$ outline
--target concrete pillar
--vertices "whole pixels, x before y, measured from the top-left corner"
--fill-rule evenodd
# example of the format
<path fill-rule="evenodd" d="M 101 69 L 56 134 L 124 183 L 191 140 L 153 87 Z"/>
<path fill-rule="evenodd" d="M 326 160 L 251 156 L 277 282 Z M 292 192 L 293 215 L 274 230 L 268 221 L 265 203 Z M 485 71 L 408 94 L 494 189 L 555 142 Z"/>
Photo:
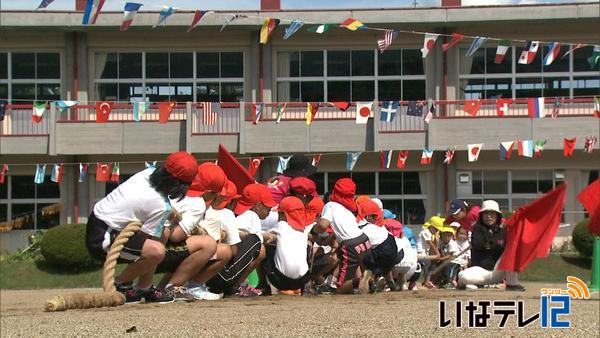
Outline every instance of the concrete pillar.
<path fill-rule="evenodd" d="M 251 50 L 250 55 L 251 63 L 251 68 L 249 81 L 245 84 L 251 88 L 251 95 L 250 99 L 252 102 L 256 102 L 260 96 L 259 91 L 260 86 L 259 85 L 259 31 L 251 33 Z"/>
<path fill-rule="evenodd" d="M 192 102 L 186 102 L 186 118 L 185 127 L 186 125 L 185 132 L 186 133 L 185 140 L 185 151 L 189 153 L 193 152 L 191 151 L 192 145 L 191 146 L 192 141 L 193 117 Z"/>

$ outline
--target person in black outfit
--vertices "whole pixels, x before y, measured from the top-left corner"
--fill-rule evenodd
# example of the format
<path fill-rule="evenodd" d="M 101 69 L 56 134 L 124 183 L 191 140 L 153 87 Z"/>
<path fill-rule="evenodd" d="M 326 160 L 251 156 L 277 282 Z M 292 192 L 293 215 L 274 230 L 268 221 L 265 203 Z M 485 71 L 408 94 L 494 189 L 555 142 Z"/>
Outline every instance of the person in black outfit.
<path fill-rule="evenodd" d="M 505 226 L 502 222 L 502 213 L 500 212 L 498 203 L 492 200 L 488 200 L 483 202 L 481 210 L 479 212 L 479 222 L 474 226 L 471 238 L 471 267 L 462 271 L 458 275 L 458 281 L 459 287 L 472 289 L 478 286 L 501 283 L 503 279 L 506 279 L 506 291 L 525 291 L 524 287 L 518 282 L 518 274 L 515 272 L 510 272 L 497 269 L 497 265 L 504 251 L 506 234 L 505 230 Z"/>

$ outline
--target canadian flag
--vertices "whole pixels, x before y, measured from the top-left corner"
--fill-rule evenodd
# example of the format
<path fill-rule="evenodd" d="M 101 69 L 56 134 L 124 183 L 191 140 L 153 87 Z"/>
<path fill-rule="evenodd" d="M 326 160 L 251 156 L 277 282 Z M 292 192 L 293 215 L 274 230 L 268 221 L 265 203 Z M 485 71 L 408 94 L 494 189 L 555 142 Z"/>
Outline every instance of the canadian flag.
<path fill-rule="evenodd" d="M 366 124 L 372 112 L 372 108 L 373 102 L 359 102 L 357 103 L 356 114 L 356 124 Z"/>
<path fill-rule="evenodd" d="M 468 144 L 468 160 L 469 162 L 473 162 L 477 161 L 481 150 L 483 146 L 483 144 Z"/>

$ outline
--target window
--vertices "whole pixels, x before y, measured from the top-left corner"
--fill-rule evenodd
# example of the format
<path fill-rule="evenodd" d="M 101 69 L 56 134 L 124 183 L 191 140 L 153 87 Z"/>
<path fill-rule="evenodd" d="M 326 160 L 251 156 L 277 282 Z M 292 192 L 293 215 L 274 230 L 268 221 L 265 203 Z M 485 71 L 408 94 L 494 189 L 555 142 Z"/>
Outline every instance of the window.
<path fill-rule="evenodd" d="M 5 98 L 19 100 L 31 100 L 46 101 L 60 99 L 61 95 L 60 78 L 61 78 L 60 53 L 34 53 L 10 52 L 8 53 L 0 53 L 0 97 Z"/>
<path fill-rule="evenodd" d="M 518 58 L 523 50 L 523 46 L 509 48 L 503 62 L 499 64 L 495 63 L 496 48 L 481 48 L 471 57 L 466 56 L 466 49 L 461 49 L 460 53 L 459 82 L 459 98 L 466 99 L 508 97 L 568 97 L 586 95 L 598 95 L 600 91 L 600 74 L 589 67 L 586 58 L 591 52 L 591 47 L 584 47 L 590 51 L 587 52 L 581 49 L 565 58 L 559 57 L 550 66 L 544 66 L 542 62 L 543 58 L 548 51 L 546 45 L 540 45 L 534 61 L 528 65 L 518 64 Z M 562 46 L 561 56 L 569 46 Z"/>
<path fill-rule="evenodd" d="M 35 185 L 33 176 L 12 175 L 9 173 L 3 185 L 0 185 L 0 222 L 17 219 L 21 218 L 22 224 L 19 229 L 46 229 L 59 224 L 60 216 L 60 212 L 48 212 L 48 207 L 55 211 L 60 201 L 60 192 L 58 184 L 50 181 L 50 176 L 46 176 L 44 183 Z M 41 211 L 46 208 L 45 212 Z"/>
<path fill-rule="evenodd" d="M 152 102 L 169 101 L 185 102 L 190 101 L 213 101 L 236 102 L 244 99 L 243 52 L 155 52 L 115 53 L 97 52 L 94 57 L 94 71 L 96 99 L 116 101 L 129 101 L 133 98 L 145 98 Z"/>
<path fill-rule="evenodd" d="M 311 101 L 370 101 L 375 99 L 384 100 L 409 100 L 426 98 L 425 87 L 425 72 L 422 58 L 418 49 L 397 49 L 387 51 L 382 55 L 373 50 L 333 50 L 311 51 L 281 51 L 277 53 L 277 100 L 286 102 Z"/>

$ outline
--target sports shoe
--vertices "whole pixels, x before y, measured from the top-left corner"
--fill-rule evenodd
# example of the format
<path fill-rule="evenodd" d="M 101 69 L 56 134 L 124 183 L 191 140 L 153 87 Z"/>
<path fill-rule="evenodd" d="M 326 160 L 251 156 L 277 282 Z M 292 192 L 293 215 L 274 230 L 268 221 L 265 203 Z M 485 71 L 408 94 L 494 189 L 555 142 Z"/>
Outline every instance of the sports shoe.
<path fill-rule="evenodd" d="M 295 294 L 294 290 L 279 290 L 279 292 L 278 293 L 282 295 L 286 295 L 291 296 L 295 295 Z"/>
<path fill-rule="evenodd" d="M 218 294 L 210 292 L 208 288 L 205 284 L 201 283 L 189 282 L 186 286 L 189 294 L 193 296 L 194 299 L 199 300 L 218 300 L 222 297 Z"/>
<path fill-rule="evenodd" d="M 525 289 L 522 285 L 518 284 L 514 285 L 508 285 L 507 283 L 505 291 L 525 291 Z"/>
<path fill-rule="evenodd" d="M 370 289 L 369 284 L 371 280 L 372 276 L 372 272 L 370 270 L 366 269 L 363 273 L 360 280 L 359 287 L 358 289 L 359 293 L 364 294 L 368 293 Z"/>
<path fill-rule="evenodd" d="M 326 283 L 322 283 L 324 284 L 317 285 L 315 288 L 316 293 L 319 294 L 327 295 L 335 293 L 336 290 L 337 289 L 331 286 Z"/>
<path fill-rule="evenodd" d="M 135 304 L 140 303 L 143 297 L 143 296 L 139 289 L 135 287 L 130 283 L 124 284 L 126 283 L 118 284 L 118 285 L 115 283 L 116 290 L 121 293 L 125 296 L 125 303 L 128 304 Z"/>
<path fill-rule="evenodd" d="M 174 298 L 170 296 L 165 294 L 164 292 L 153 286 L 149 287 L 151 288 L 145 289 L 139 289 L 143 296 L 145 303 L 154 303 L 165 304 L 174 302 Z"/>
<path fill-rule="evenodd" d="M 375 293 L 380 290 L 379 289 L 378 283 L 375 283 L 375 281 L 371 280 L 369 282 L 368 288 L 369 286 L 369 293 Z"/>
<path fill-rule="evenodd" d="M 391 292 L 392 291 L 401 291 L 401 289 L 396 283 L 394 280 L 390 280 L 388 281 L 387 282 L 388 286 Z"/>
<path fill-rule="evenodd" d="M 418 289 L 417 284 L 414 280 L 413 282 L 410 282 L 408 286 L 408 290 L 413 291 L 419 290 Z"/>
<path fill-rule="evenodd" d="M 476 285 L 471 284 L 467 284 L 466 286 L 465 284 L 465 289 L 468 290 L 477 290 L 478 288 L 478 286 Z"/>
<path fill-rule="evenodd" d="M 443 287 L 440 288 L 447 289 L 454 289 L 456 288 L 454 284 L 452 283 L 447 283 L 441 286 Z"/>
<path fill-rule="evenodd" d="M 171 296 L 174 300 L 175 301 L 183 301 L 190 302 L 194 301 L 194 297 L 189 293 L 186 287 L 182 286 L 181 286 L 170 285 L 165 288 L 165 292 L 167 296 Z"/>
<path fill-rule="evenodd" d="M 262 291 L 248 285 L 243 285 L 241 286 L 240 286 L 237 293 L 235 294 L 241 297 L 256 297 L 261 295 Z"/>

